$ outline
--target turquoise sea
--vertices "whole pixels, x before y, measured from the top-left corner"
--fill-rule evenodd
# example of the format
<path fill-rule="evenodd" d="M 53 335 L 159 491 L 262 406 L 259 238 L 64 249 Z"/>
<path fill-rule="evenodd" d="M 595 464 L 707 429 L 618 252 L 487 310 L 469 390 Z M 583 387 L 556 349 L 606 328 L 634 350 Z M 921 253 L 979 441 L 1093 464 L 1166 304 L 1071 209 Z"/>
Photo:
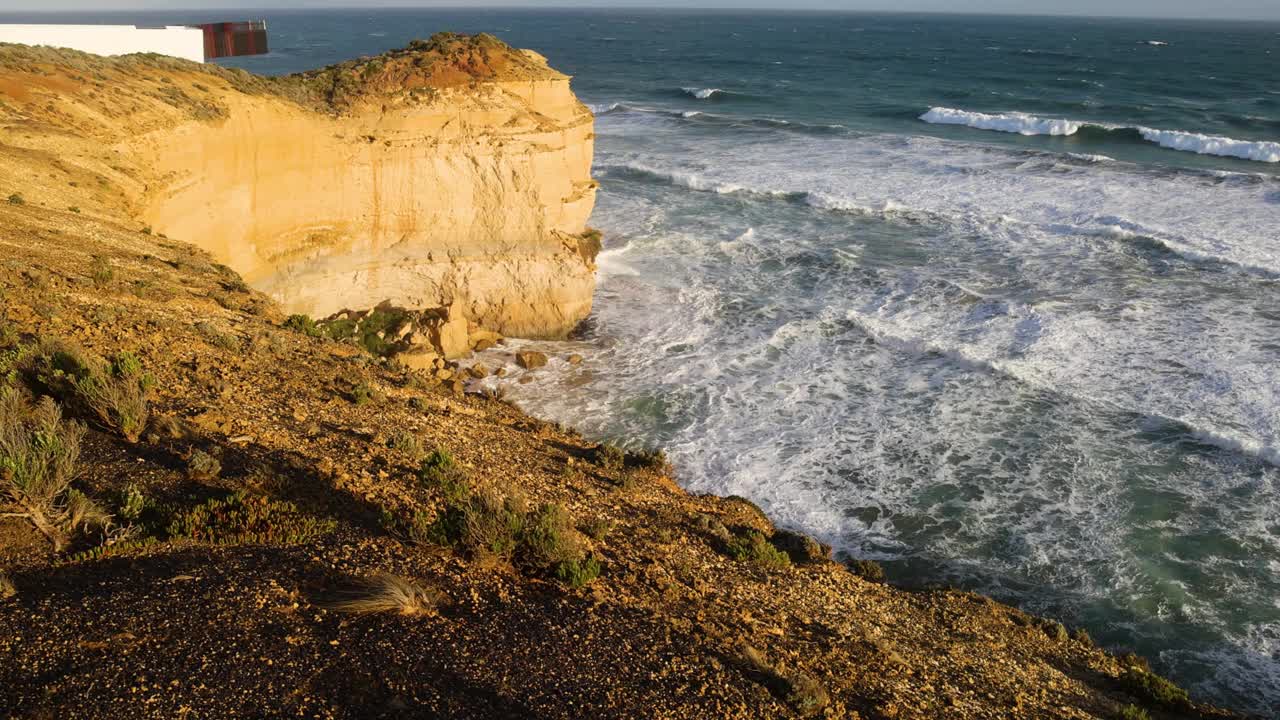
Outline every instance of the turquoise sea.
<path fill-rule="evenodd" d="M 1280 717 L 1280 50 L 1280 25 L 917 15 L 418 10 L 267 13 L 274 53 L 235 64 L 264 73 L 298 71 L 395 47 L 440 30 L 485 31 L 547 55 L 599 115 L 595 173 L 603 185 L 593 223 L 606 233 L 595 312 L 576 340 L 536 346 L 588 357 L 580 367 L 557 360 L 509 394 L 528 410 L 606 436 L 667 447 L 688 489 L 751 497 L 784 525 L 809 531 L 852 555 L 880 560 L 900 584 L 948 583 L 980 591 L 1086 629 L 1105 646 L 1137 650 L 1203 698 L 1266 717 Z M 240 19 L 199 12 L 144 16 L 155 21 Z"/>

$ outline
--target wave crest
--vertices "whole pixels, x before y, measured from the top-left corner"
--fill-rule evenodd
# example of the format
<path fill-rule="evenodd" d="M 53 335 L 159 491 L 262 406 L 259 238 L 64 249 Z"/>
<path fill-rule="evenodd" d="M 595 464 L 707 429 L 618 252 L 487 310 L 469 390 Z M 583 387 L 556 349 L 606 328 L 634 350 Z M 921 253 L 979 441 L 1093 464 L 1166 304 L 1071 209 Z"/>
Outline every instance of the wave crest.
<path fill-rule="evenodd" d="M 962 125 L 979 129 L 1015 133 L 1026 135 L 1073 135 L 1081 128 L 1081 123 L 1065 120 L 1045 119 L 1024 113 L 988 114 L 935 106 L 919 118 L 924 121 L 933 124 L 947 124 Z"/>
<path fill-rule="evenodd" d="M 1069 136 L 1085 130 L 1089 137 L 1117 137 L 1134 136 L 1168 149 L 1268 163 L 1280 163 L 1280 142 L 1239 140 L 1231 138 L 1182 131 L 1157 129 L 1140 126 L 1124 126 L 1064 119 L 1041 118 L 1027 113 L 1016 112 L 993 114 L 975 112 L 935 106 L 918 118 L 932 124 L 961 125 L 977 129 L 1032 135 Z"/>
<path fill-rule="evenodd" d="M 698 88 L 686 87 L 681 90 L 687 94 L 697 99 L 710 99 L 714 97 L 724 95 L 726 92 L 718 88 Z"/>

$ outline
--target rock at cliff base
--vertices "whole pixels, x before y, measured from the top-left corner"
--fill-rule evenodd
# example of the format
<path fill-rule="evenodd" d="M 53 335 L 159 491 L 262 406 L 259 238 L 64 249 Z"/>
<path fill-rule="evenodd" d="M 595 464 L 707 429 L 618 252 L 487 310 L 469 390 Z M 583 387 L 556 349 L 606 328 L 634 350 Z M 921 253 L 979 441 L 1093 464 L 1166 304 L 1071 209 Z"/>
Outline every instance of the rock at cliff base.
<path fill-rule="evenodd" d="M 533 369 L 545 366 L 548 361 L 547 356 L 543 353 L 535 351 L 520 351 L 515 354 L 516 362 L 521 368 L 528 369 Z"/>
<path fill-rule="evenodd" d="M 489 372 L 486 366 L 482 363 L 477 363 L 469 368 L 468 372 L 473 379 L 482 379 L 488 376 Z"/>
<path fill-rule="evenodd" d="M 468 322 L 462 312 L 460 305 L 456 303 L 436 317 L 423 320 L 431 342 L 446 359 L 451 359 L 465 356 L 470 352 L 471 348 L 468 331 Z"/>
<path fill-rule="evenodd" d="M 567 362 L 571 365 L 580 365 L 583 360 L 583 356 L 579 354 L 572 354 L 567 357 Z"/>
<path fill-rule="evenodd" d="M 406 367 L 412 370 L 429 372 L 435 370 L 437 362 L 441 360 L 438 354 L 427 345 L 396 354 L 394 358 Z"/>
<path fill-rule="evenodd" d="M 472 349 L 478 352 L 494 347 L 503 339 L 502 335 L 498 333 L 481 329 L 472 331 L 469 335 L 469 343 Z"/>

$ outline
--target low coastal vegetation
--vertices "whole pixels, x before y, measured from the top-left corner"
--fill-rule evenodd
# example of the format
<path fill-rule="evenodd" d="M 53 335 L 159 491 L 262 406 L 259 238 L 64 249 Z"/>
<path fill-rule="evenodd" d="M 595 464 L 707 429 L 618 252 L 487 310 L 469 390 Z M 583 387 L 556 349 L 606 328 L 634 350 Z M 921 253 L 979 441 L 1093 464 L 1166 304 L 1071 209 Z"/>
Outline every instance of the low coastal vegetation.
<path fill-rule="evenodd" d="M 4 388 L 0 390 L 0 476 L 4 495 L 32 525 L 47 537 L 57 552 L 67 546 L 71 533 L 104 522 L 104 514 L 83 494 L 71 488 L 70 483 L 77 473 L 83 429 L 78 423 L 64 421 L 59 407 L 48 397 L 32 406 L 16 389 Z"/>
<path fill-rule="evenodd" d="M 440 508 L 433 519 L 421 513 L 401 523 L 387 513 L 383 521 L 412 541 L 459 548 L 474 556 L 512 562 L 534 574 L 551 576 L 571 587 L 581 587 L 596 579 L 603 570 L 600 561 L 586 549 L 586 537 L 575 528 L 572 518 L 562 506 L 552 503 L 533 506 L 519 495 L 502 493 L 491 487 L 473 488 L 466 473 L 447 450 L 435 449 L 422 461 L 417 474 L 420 483 L 436 495 Z"/>
<path fill-rule="evenodd" d="M 1128 667 L 1121 677 L 1121 684 L 1133 695 L 1158 707 L 1178 711 L 1189 711 L 1194 709 L 1187 692 L 1167 679 L 1140 667 Z"/>
<path fill-rule="evenodd" d="M 129 442 L 137 442 L 147 423 L 149 417 L 148 402 L 154 379 L 143 370 L 141 362 L 137 356 L 128 352 L 117 353 L 110 362 L 59 340 L 39 344 L 30 360 L 29 373 L 34 386 L 72 409 L 81 417 L 119 435 Z"/>

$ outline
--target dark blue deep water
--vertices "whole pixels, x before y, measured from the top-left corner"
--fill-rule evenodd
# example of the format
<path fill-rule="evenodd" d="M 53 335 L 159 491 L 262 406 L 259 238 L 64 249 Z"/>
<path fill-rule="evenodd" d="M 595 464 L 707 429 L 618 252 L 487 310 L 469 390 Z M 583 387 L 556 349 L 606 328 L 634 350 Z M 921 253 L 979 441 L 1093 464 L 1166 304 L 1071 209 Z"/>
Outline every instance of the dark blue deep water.
<path fill-rule="evenodd" d="M 855 555 L 880 559 L 899 582 L 955 582 L 1083 627 L 1108 647 L 1136 649 L 1203 698 L 1270 717 L 1280 714 L 1280 298 L 1280 25 L 879 15 L 418 10 L 267 13 L 274 53 L 235 64 L 266 74 L 299 71 L 395 47 L 440 30 L 485 31 L 547 55 L 599 115 L 595 174 L 603 184 L 593 223 L 606 233 L 595 310 L 580 339 L 536 346 L 589 358 L 581 367 L 557 361 L 509 393 L 527 408 L 595 434 L 667 446 L 689 489 L 750 496 L 783 524 L 805 529 Z M 173 13 L 130 19 L 215 22 L 225 14 Z"/>

